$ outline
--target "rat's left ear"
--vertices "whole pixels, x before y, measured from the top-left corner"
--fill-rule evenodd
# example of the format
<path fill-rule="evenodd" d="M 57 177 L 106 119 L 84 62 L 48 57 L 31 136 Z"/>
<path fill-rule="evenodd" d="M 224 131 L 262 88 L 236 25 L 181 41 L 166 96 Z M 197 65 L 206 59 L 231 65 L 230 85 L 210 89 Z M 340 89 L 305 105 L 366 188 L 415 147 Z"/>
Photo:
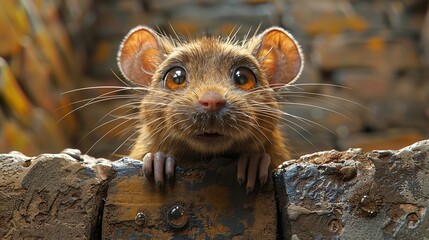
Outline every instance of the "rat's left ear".
<path fill-rule="evenodd" d="M 139 26 L 130 31 L 121 43 L 117 58 L 119 67 L 123 75 L 129 80 L 142 86 L 149 86 L 152 81 L 152 76 L 158 66 L 162 61 L 162 57 L 166 50 L 167 46 L 167 41 L 165 40 L 149 27 Z"/>
<path fill-rule="evenodd" d="M 290 83 L 297 79 L 301 73 L 303 68 L 304 62 L 303 54 L 302 54 L 301 49 L 297 42 L 290 33 L 278 27 L 274 27 L 268 29 L 255 38 L 253 43 L 251 43 L 253 49 L 253 53 L 262 65 L 262 67 L 267 75 L 269 82 L 271 86 L 276 86 Z"/>

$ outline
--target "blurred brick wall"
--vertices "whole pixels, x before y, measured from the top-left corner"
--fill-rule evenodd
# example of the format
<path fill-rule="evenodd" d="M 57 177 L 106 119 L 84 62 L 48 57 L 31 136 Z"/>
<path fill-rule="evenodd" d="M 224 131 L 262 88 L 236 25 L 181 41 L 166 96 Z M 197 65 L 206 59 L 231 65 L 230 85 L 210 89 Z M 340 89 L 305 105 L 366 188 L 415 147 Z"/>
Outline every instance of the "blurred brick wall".
<path fill-rule="evenodd" d="M 137 25 L 147 25 L 163 31 L 173 36 L 172 28 L 181 35 L 199 36 L 204 33 L 228 35 L 232 31 L 238 29 L 238 36 L 244 36 L 251 28 L 251 33 L 261 24 L 261 30 L 276 24 L 287 29 L 300 41 L 306 56 L 305 71 L 297 84 L 308 84 L 289 89 L 288 99 L 292 103 L 284 107 L 285 112 L 310 120 L 305 122 L 289 117 L 289 126 L 285 128 L 294 155 L 335 148 L 362 147 L 366 150 L 389 148 L 396 149 L 429 136 L 429 24 L 428 1 L 416 0 L 404 1 L 353 1 L 323 0 L 319 1 L 279 0 L 197 0 L 126 0 L 120 1 L 98 0 L 89 8 L 89 4 L 76 4 L 75 10 L 86 18 L 86 25 L 73 24 L 79 18 L 62 18 L 62 23 L 77 50 L 68 51 L 75 57 L 66 58 L 67 54 L 60 53 L 67 76 L 79 75 L 78 80 L 69 76 L 69 81 L 73 87 L 124 85 L 115 77 L 119 72 L 116 65 L 116 54 L 119 43 L 128 30 Z M 75 113 L 77 120 L 72 121 L 70 115 L 60 121 L 57 130 L 68 131 L 73 127 L 63 125 L 73 121 L 79 126 L 75 137 L 68 138 L 71 148 L 80 140 L 77 146 L 85 151 L 91 148 L 90 153 L 111 152 L 119 147 L 118 153 L 127 148 L 126 144 L 121 147 L 121 143 L 126 140 L 128 135 L 123 133 L 123 128 L 132 123 L 116 122 L 114 115 L 126 114 L 121 110 L 105 115 L 127 101 L 105 101 L 80 109 Z M 66 102 L 77 101 L 105 94 L 114 89 L 94 89 L 59 96 Z M 71 89 L 61 86 L 58 67 L 45 59 L 44 68 L 54 68 L 48 73 L 51 83 L 45 86 L 55 86 L 53 93 Z M 16 125 L 25 126 L 25 123 L 16 123 L 15 116 L 6 100 L 2 100 L 0 120 L 6 119 Z M 15 77 L 21 88 L 31 89 L 25 85 L 28 78 L 19 75 L 17 70 Z M 10 69 L 14 69 L 10 55 L 0 54 L 6 61 Z M 56 4 L 61 12 L 73 12 L 66 5 Z M 44 106 L 32 97 L 28 101 L 31 105 Z M 54 120 L 64 115 L 63 111 L 56 111 Z M 23 96 L 40 91 L 25 90 Z M 29 131 L 27 127 L 19 127 L 24 134 Z M 31 18 L 31 23 L 28 29 L 36 28 Z M 72 1 L 57 1 L 71 5 Z M 51 24 L 46 16 L 45 24 Z M 72 105 L 78 108 L 84 103 Z M 71 69 L 77 64 L 77 70 Z M 50 1 L 33 1 L 41 3 Z"/>
<path fill-rule="evenodd" d="M 287 119 L 295 123 L 289 123 L 285 130 L 295 156 L 305 153 L 335 148 L 340 149 L 347 149 L 351 147 L 361 147 L 366 150 L 390 148 L 397 149 L 429 136 L 429 79 L 427 74 L 429 37 L 428 1 L 331 1 L 327 0 L 319 1 L 243 0 L 239 1 L 189 0 L 171 1 L 165 0 L 129 1 L 97 1 L 97 16 L 94 45 L 92 75 L 107 78 L 112 75 L 111 69 L 118 73 L 114 57 L 116 53 L 118 44 L 129 29 L 139 24 L 147 25 L 173 36 L 172 28 L 182 36 L 198 36 L 205 33 L 229 35 L 231 31 L 238 30 L 238 36 L 243 36 L 250 30 L 254 31 L 260 23 L 262 29 L 275 25 L 281 26 L 289 30 L 300 41 L 306 56 L 306 63 L 304 72 L 297 84 L 310 84 L 300 88 L 291 88 L 299 97 L 288 96 L 293 105 L 285 105 L 284 110 L 288 113 L 316 122 L 303 122 L 293 118 Z M 325 86 L 334 83 L 337 87 Z M 422 59 L 426 59 L 425 66 Z"/>
<path fill-rule="evenodd" d="M 70 0 L 54 1 L 31 0 L 27 1 L 9 0 L 0 2 L 0 152 L 18 150 L 30 155 L 38 154 L 42 152 L 57 152 L 76 141 L 80 129 L 78 117 L 75 113 L 69 113 L 73 110 L 71 103 L 75 100 L 61 93 L 75 88 L 81 85 L 83 69 L 86 57 L 84 32 L 88 25 L 87 15 L 91 7 L 91 1 L 74 1 Z M 58 120 L 67 115 L 63 120 Z"/>

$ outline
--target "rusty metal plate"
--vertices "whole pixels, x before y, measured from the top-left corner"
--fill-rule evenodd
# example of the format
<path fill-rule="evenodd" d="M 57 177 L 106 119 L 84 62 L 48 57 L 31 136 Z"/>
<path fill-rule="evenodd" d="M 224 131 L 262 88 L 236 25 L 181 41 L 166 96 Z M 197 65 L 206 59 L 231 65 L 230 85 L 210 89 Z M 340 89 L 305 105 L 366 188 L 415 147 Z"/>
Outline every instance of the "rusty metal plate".
<path fill-rule="evenodd" d="M 201 168 L 195 169 L 176 169 L 175 181 L 160 190 L 144 176 L 141 170 L 142 162 L 126 158 L 113 162 L 113 167 L 116 172 L 116 176 L 110 183 L 104 208 L 102 230 L 103 239 L 168 239 L 172 238 L 187 239 L 259 239 L 276 239 L 276 209 L 273 186 L 271 181 L 262 188 L 258 187 L 251 193 L 247 194 L 244 186 L 239 186 L 236 179 L 236 161 L 224 159 L 216 159 L 203 164 Z"/>

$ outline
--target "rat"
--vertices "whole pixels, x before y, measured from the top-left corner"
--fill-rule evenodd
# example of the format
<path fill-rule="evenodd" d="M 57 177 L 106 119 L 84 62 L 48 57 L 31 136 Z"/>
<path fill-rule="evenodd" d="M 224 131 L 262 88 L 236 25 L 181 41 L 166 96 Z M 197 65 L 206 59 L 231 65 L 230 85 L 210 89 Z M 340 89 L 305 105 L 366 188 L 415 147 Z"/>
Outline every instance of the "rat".
<path fill-rule="evenodd" d="M 188 41 L 174 40 L 157 32 L 147 26 L 137 26 L 129 32 L 120 45 L 117 58 L 119 67 L 124 77 L 145 91 L 140 103 L 138 133 L 129 156 L 143 161 L 143 170 L 146 176 L 153 178 L 157 186 L 162 186 L 166 179 L 173 178 L 176 165 L 192 166 L 206 159 L 234 155 L 237 159 L 237 179 L 240 184 L 245 185 L 248 192 L 252 192 L 258 178 L 261 185 L 265 184 L 268 177 L 270 165 L 276 166 L 289 158 L 289 152 L 279 125 L 282 112 L 273 93 L 274 89 L 291 83 L 297 79 L 301 73 L 304 61 L 301 49 L 294 37 L 287 31 L 279 27 L 271 27 L 261 33 L 243 41 L 226 38 L 207 36 Z"/>

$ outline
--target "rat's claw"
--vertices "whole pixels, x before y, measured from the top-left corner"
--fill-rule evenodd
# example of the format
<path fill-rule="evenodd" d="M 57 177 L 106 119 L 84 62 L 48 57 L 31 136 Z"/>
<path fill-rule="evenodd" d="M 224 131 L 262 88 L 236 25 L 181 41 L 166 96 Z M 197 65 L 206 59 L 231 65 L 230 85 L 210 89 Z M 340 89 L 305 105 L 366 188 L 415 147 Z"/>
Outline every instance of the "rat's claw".
<path fill-rule="evenodd" d="M 174 177 L 175 167 L 175 159 L 170 155 L 168 155 L 166 159 L 165 166 L 165 174 L 168 181 Z"/>
<path fill-rule="evenodd" d="M 266 182 L 268 177 L 269 167 L 271 160 L 269 155 L 264 153 L 260 160 L 259 167 L 259 180 L 262 187 Z"/>
<path fill-rule="evenodd" d="M 248 155 L 250 154 L 241 154 L 238 162 L 237 179 L 240 185 L 246 182 L 246 189 L 249 194 L 254 188 L 256 181 L 257 176 L 260 182 L 261 186 L 265 184 L 268 178 L 268 170 L 270 163 L 270 157 L 267 153 L 262 155 L 256 154 Z"/>
<path fill-rule="evenodd" d="M 143 161 L 143 168 L 144 174 L 148 177 L 152 176 L 153 168 L 154 154 L 150 153 L 148 153 L 144 156 Z"/>
<path fill-rule="evenodd" d="M 156 152 L 155 155 L 153 165 L 154 173 L 154 177 L 155 183 L 158 187 L 162 187 L 164 183 L 164 167 L 165 161 L 164 154 L 161 152 Z"/>
<path fill-rule="evenodd" d="M 152 174 L 156 185 L 161 188 L 164 184 L 164 178 L 170 179 L 174 176 L 175 166 L 175 162 L 174 158 L 170 155 L 166 155 L 162 152 L 158 152 L 154 154 L 152 153 L 148 153 L 144 156 L 143 161 L 143 170 L 147 178 L 151 178 Z"/>
<path fill-rule="evenodd" d="M 247 154 L 241 154 L 241 155 L 238 162 L 237 179 L 240 185 L 241 185 L 245 182 L 246 178 L 246 175 L 248 163 L 249 159 L 248 161 L 249 155 Z"/>
<path fill-rule="evenodd" d="M 259 155 L 250 155 L 249 159 L 249 163 L 247 177 L 247 183 L 246 188 L 248 193 L 249 193 L 254 190 L 253 189 L 255 185 L 256 179 L 258 173 L 259 159 Z"/>

